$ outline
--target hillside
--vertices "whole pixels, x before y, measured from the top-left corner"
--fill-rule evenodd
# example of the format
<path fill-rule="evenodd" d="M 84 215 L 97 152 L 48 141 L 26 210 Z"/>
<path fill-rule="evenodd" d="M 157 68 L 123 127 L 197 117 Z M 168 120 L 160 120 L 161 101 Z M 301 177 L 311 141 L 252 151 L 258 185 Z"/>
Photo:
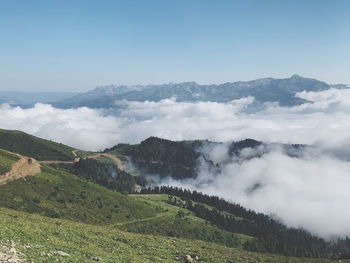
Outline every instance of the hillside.
<path fill-rule="evenodd" d="M 307 148 L 307 145 L 299 145 L 275 143 L 265 143 L 251 139 L 247 139 L 239 141 L 234 141 L 226 145 L 227 149 L 226 156 L 219 162 L 214 163 L 211 159 L 210 153 L 216 146 L 224 144 L 205 140 L 177 141 L 173 141 L 156 137 L 150 137 L 138 144 L 131 145 L 129 144 L 119 144 L 105 150 L 104 152 L 113 155 L 117 156 L 122 159 L 125 167 L 128 172 L 136 175 L 145 174 L 149 175 L 147 179 L 152 179 L 152 175 L 159 176 L 162 178 L 169 177 L 176 179 L 195 178 L 197 175 L 197 168 L 200 161 L 206 162 L 211 169 L 213 175 L 225 162 L 231 162 L 233 157 L 243 160 L 248 160 L 252 158 L 259 157 L 278 148 L 286 154 L 290 156 L 297 157 L 302 155 L 302 148 Z M 255 149 L 247 155 L 249 149 Z"/>
<path fill-rule="evenodd" d="M 20 131 L 13 131 L 0 129 L 0 148 L 9 151 L 21 154 L 22 155 L 35 158 L 37 160 L 59 160 L 66 161 L 74 159 L 74 156 L 72 152 L 74 149 L 68 146 L 36 137 L 25 133 Z"/>
<path fill-rule="evenodd" d="M 1 196 L 0 201 L 0 206 L 9 208 L 13 210 L 0 208 L 0 223 L 6 228 L 0 228 L 0 250 L 0 254 L 10 250 L 1 250 L 7 247 L 16 252 L 17 256 L 38 262 L 44 262 L 64 259 L 65 262 L 93 262 L 100 258 L 104 262 L 141 262 L 189 262 L 185 257 L 199 258 L 198 262 L 248 262 L 332 262 L 331 260 L 295 259 L 280 256 L 247 252 L 241 248 L 248 242 L 255 239 L 246 235 L 230 233 L 198 217 L 186 208 L 170 204 L 168 195 L 142 195 L 126 196 L 86 181 L 64 171 L 43 165 L 41 173 L 31 177 L 10 182 L 0 187 Z M 23 256 L 17 252 L 24 252 Z"/>
<path fill-rule="evenodd" d="M 66 219 L 79 222 L 101 225 L 109 224 L 128 231 L 158 235 L 205 240 L 227 245 L 231 247 L 237 247 L 242 243 L 241 236 L 234 236 L 229 232 L 220 229 L 213 225 L 207 225 L 202 219 L 194 218 L 191 212 L 166 203 L 167 196 L 163 195 L 162 197 L 156 195 L 152 198 L 139 196 L 128 196 L 112 191 L 63 171 L 47 166 L 42 166 L 42 172 L 35 176 L 10 182 L 0 187 L 1 195 L 0 206 L 26 212 L 39 214 L 49 217 Z M 185 216 L 178 216 L 179 211 L 183 211 Z"/>
<path fill-rule="evenodd" d="M 200 155 L 195 149 L 204 143 L 201 141 L 184 141 L 176 142 L 155 137 L 151 137 L 136 145 L 120 144 L 104 151 L 114 154 L 131 157 L 133 162 L 142 173 L 152 174 L 156 174 L 162 177 L 171 176 L 178 179 L 184 178 L 195 177 L 197 160 Z"/>
<path fill-rule="evenodd" d="M 8 152 L 0 156 L 0 167 L 4 167 L 4 165 L 8 164 L 6 173 L 0 174 L 0 185 L 6 184 L 12 181 L 23 178 L 24 180 L 28 176 L 32 176 L 36 175 L 41 172 L 41 167 L 39 162 L 32 158 L 13 154 Z M 12 156 L 12 159 L 9 159 L 8 156 Z M 7 159 L 3 157 L 6 155 Z"/>
<path fill-rule="evenodd" d="M 17 155 L 4 150 L 0 149 L 0 175 L 2 175 L 11 170 L 12 165 L 20 159 L 20 156 Z"/>
<path fill-rule="evenodd" d="M 108 149 L 103 153 L 95 154 L 78 151 L 66 146 L 49 142 L 20 132 L 2 131 L 10 136 L 19 135 L 23 140 L 18 145 L 25 149 L 26 145 L 36 145 L 37 156 L 41 156 L 43 151 L 52 151 L 58 145 L 61 154 L 69 153 L 83 157 L 76 162 L 51 159 L 50 164 L 32 162 L 39 165 L 39 171 L 32 176 L 6 182 L 0 186 L 0 209 L 0 218 L 12 231 L 4 233 L 0 229 L 0 260 L 4 248 L 9 247 L 27 251 L 23 257 L 40 262 L 53 261 L 61 257 L 65 257 L 65 262 L 71 262 L 95 260 L 100 258 L 107 262 L 130 262 L 127 254 L 119 251 L 123 248 L 132 253 L 139 252 L 132 262 L 274 262 L 333 262 L 322 258 L 349 258 L 350 239 L 340 240 L 336 243 L 331 243 L 312 235 L 304 230 L 289 228 L 266 215 L 260 214 L 216 197 L 179 188 L 165 187 L 139 188 L 147 184 L 145 174 L 157 173 L 163 176 L 170 175 L 177 179 L 195 176 L 198 158 L 202 158 L 215 168 L 221 165 L 215 164 L 201 151 L 202 147 L 209 147 L 219 144 L 206 141 L 185 141 L 175 142 L 154 137 L 149 138 L 137 145 L 120 144 Z M 275 145 L 248 139 L 229 144 L 227 148 L 227 158 L 238 155 L 247 148 L 261 148 L 261 155 Z M 0 149 L 0 162 L 6 171 L 24 157 Z M 127 168 L 130 159 L 139 169 L 137 175 L 130 174 Z M 277 145 L 292 153 L 301 145 Z M 24 222 L 25 218 L 35 218 L 38 222 Z M 190 261 L 186 259 L 186 255 L 190 255 L 192 259 L 198 256 L 199 260 Z M 9 218 L 16 214 L 16 222 L 9 223 Z M 208 254 L 208 249 L 218 250 Z M 12 245 L 7 240 L 15 240 Z M 169 244 L 164 247 L 158 243 Z M 296 255 L 298 259 L 288 258 Z M 45 234 L 41 233 L 42 229 L 46 229 Z M 71 229 L 78 226 L 83 229 Z M 35 226 L 28 228 L 28 223 Z M 154 247 L 150 253 L 149 246 Z M 253 154 L 260 154 L 260 150 Z M 133 192 L 137 189 L 142 192 Z"/>
<path fill-rule="evenodd" d="M 29 262 L 96 262 L 145 263 L 166 262 L 164 263 L 187 262 L 220 263 L 231 263 L 235 262 L 244 263 L 261 263 L 265 262 L 274 263 L 334 263 L 338 261 L 329 259 L 291 258 L 277 255 L 254 253 L 239 249 L 201 241 L 158 236 L 143 235 L 121 231 L 111 226 L 98 226 L 58 219 L 54 219 L 7 209 L 0 207 L 0 255 L 9 255 L 13 257 L 16 253 L 19 258 L 25 259 Z M 189 255 L 194 261 L 188 260 Z M 348 263 L 344 259 L 343 263 Z"/>
<path fill-rule="evenodd" d="M 157 216 L 152 217 L 140 220 L 134 220 L 121 224 L 118 228 L 130 232 L 146 234 L 190 239 L 206 241 L 216 243 L 230 247 L 237 247 L 241 248 L 248 241 L 253 239 L 253 237 L 245 235 L 235 234 L 217 227 L 215 224 L 211 224 L 200 218 L 195 216 L 195 214 L 183 207 L 174 206 L 168 202 L 169 198 L 168 195 L 164 194 L 140 195 L 139 194 L 131 196 L 136 200 L 155 208 L 158 212 Z"/>
<path fill-rule="evenodd" d="M 46 165 L 42 165 L 42 172 L 34 176 L 23 179 L 16 180 L 0 186 L 1 195 L 0 202 L 0 206 L 31 213 L 35 213 L 56 218 L 64 218 L 75 221 L 94 224 L 109 224 L 113 222 L 123 222 L 127 220 L 147 217 L 155 215 L 156 210 L 135 201 L 117 192 L 109 190 L 101 186 L 86 181 L 66 172 L 58 170 Z"/>

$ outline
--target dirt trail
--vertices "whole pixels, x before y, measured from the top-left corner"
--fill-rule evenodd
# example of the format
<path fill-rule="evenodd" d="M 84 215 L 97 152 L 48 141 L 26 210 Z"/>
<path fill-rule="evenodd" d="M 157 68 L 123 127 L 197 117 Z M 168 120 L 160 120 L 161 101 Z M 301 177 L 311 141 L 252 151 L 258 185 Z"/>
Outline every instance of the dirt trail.
<path fill-rule="evenodd" d="M 13 164 L 11 170 L 5 174 L 1 175 L 0 176 L 0 185 L 5 184 L 10 181 L 28 176 L 32 176 L 36 174 L 41 172 L 40 165 L 40 163 L 34 159 L 29 157 L 21 156 L 20 160 Z"/>
<path fill-rule="evenodd" d="M 75 162 L 73 161 L 65 161 L 51 160 L 48 160 L 44 161 L 39 161 L 39 163 L 44 164 L 60 164 L 64 163 L 68 164 L 72 164 Z"/>
<path fill-rule="evenodd" d="M 80 158 L 78 157 L 77 156 L 76 152 L 80 150 L 76 149 L 72 151 L 72 153 L 74 156 L 75 157 L 74 160 L 70 161 L 65 161 L 53 160 L 39 161 L 39 163 L 44 164 L 72 164 L 78 162 L 79 162 Z"/>
<path fill-rule="evenodd" d="M 28 176 L 31 176 L 41 172 L 40 164 L 63 164 L 61 163 L 71 164 L 79 162 L 80 158 L 78 158 L 76 152 L 79 150 L 73 150 L 72 153 L 76 157 L 74 160 L 70 161 L 49 160 L 45 161 L 38 161 L 30 157 L 20 156 L 20 160 L 14 163 L 10 171 L 0 176 L 0 185 L 5 184 L 10 181 Z M 113 160 L 114 162 L 121 171 L 123 168 L 121 160 L 115 156 L 111 154 L 104 153 L 100 153 L 86 158 L 90 158 L 97 159 L 98 157 L 105 156 Z"/>
<path fill-rule="evenodd" d="M 104 156 L 109 158 L 113 160 L 113 162 L 117 165 L 118 169 L 123 170 L 124 170 L 123 167 L 121 160 L 117 157 L 111 154 L 105 153 L 100 153 L 90 156 L 86 157 L 89 158 L 96 159 L 102 156 Z M 76 152 L 80 150 L 78 150 L 77 149 L 72 151 L 73 154 L 76 158 L 74 160 L 70 161 L 64 161 L 52 160 L 40 161 L 40 163 L 45 164 L 72 164 L 78 162 L 79 162 L 80 158 L 77 156 Z"/>
<path fill-rule="evenodd" d="M 90 158 L 96 159 L 102 156 L 108 157 L 109 158 L 113 160 L 116 165 L 117 165 L 118 169 L 123 171 L 124 169 L 122 163 L 120 159 L 114 155 L 106 153 L 101 153 L 91 156 L 87 157 Z"/>
<path fill-rule="evenodd" d="M 138 223 L 143 222 L 151 221 L 155 219 L 161 218 L 167 216 L 167 213 L 161 213 L 163 214 L 159 214 L 152 217 L 149 217 L 140 219 L 136 219 L 124 222 L 118 223 L 115 224 L 118 226 L 124 226 L 130 224 Z"/>

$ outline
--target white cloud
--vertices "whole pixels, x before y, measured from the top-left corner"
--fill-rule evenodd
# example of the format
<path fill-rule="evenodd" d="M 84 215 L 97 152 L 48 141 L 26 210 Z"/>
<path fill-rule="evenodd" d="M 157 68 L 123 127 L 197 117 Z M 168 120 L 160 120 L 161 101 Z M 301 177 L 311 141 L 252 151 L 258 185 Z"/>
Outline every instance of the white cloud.
<path fill-rule="evenodd" d="M 36 104 L 34 108 L 24 109 L 17 107 L 13 108 L 3 104 L 0 108 L 0 118 L 1 128 L 8 129 L 15 129 L 24 131 L 37 136 L 83 149 L 92 149 L 97 150 L 110 145 L 113 141 L 120 141 L 119 120 L 112 116 L 102 116 L 98 111 L 86 108 L 72 109 L 64 110 L 55 108 L 50 105 Z"/>
<path fill-rule="evenodd" d="M 209 154 L 210 158 L 222 163 L 220 172 L 214 176 L 206 164 L 202 163 L 198 178 L 181 181 L 177 181 L 166 179 L 163 183 L 201 191 L 213 195 L 218 195 L 253 210 L 276 216 L 289 226 L 297 227 L 301 226 L 311 232 L 326 238 L 343 237 L 350 235 L 350 211 L 348 207 L 350 200 L 349 188 L 350 184 L 350 163 L 325 154 L 319 154 L 312 148 L 303 153 L 302 158 L 290 157 L 277 148 L 259 158 L 254 158 L 241 162 L 237 162 L 237 158 L 223 162 L 224 158 L 219 158 L 225 145 L 219 145 L 219 152 L 215 149 Z"/>
<path fill-rule="evenodd" d="M 137 143 L 150 136 L 157 136 L 175 140 L 192 139 L 206 139 L 218 141 L 226 141 L 243 139 L 248 137 L 266 141 L 293 143 L 314 143 L 319 141 L 323 143 L 331 141 L 332 145 L 338 141 L 342 142 L 349 136 L 350 124 L 350 90 L 328 90 L 330 91 L 302 93 L 299 96 L 315 102 L 288 108 L 280 107 L 275 104 L 267 105 L 264 110 L 249 114 L 243 111 L 254 102 L 252 97 L 245 98 L 228 103 L 202 102 L 193 103 L 179 102 L 169 99 L 158 102 L 122 102 L 124 108 L 112 114 L 102 111 L 85 108 L 71 109 L 56 109 L 49 105 L 37 104 L 32 108 L 28 109 L 14 108 L 4 105 L 0 109 L 2 128 L 23 130 L 38 136 L 51 139 L 85 149 L 97 150 L 121 142 Z"/>

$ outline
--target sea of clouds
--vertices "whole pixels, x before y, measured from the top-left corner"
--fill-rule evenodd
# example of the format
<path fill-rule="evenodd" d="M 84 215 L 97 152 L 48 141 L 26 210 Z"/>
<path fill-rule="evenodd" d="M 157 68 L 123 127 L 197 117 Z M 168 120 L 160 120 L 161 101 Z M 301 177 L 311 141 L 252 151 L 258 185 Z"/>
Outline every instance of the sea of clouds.
<path fill-rule="evenodd" d="M 305 144 L 313 145 L 299 157 L 290 157 L 277 148 L 259 157 L 240 162 L 233 160 L 224 163 L 220 173 L 213 176 L 204 164 L 201 168 L 197 180 L 177 181 L 167 181 L 173 185 L 177 185 L 217 195 L 241 204 L 245 207 L 276 216 L 289 226 L 301 226 L 312 232 L 327 238 L 350 235 L 350 190 L 350 89 L 341 90 L 331 89 L 323 92 L 302 92 L 296 95 L 310 102 L 301 105 L 290 107 L 281 107 L 276 103 L 266 104 L 258 110 L 250 110 L 255 101 L 253 97 L 244 98 L 227 103 L 205 102 L 187 103 L 169 99 L 158 102 L 115 102 L 121 107 L 117 110 L 110 111 L 91 109 L 84 107 L 76 109 L 60 109 L 44 104 L 38 104 L 28 109 L 6 105 L 0 105 L 0 117 L 1 129 L 18 129 L 43 138 L 49 139 L 86 150 L 99 150 L 121 142 L 138 143 L 151 135 L 174 140 L 195 139 L 207 139 L 226 143 L 207 153 L 214 160 L 219 161 L 226 156 L 228 141 L 250 138 L 270 142 Z M 248 190 L 257 184 L 261 186 L 253 191 Z"/>

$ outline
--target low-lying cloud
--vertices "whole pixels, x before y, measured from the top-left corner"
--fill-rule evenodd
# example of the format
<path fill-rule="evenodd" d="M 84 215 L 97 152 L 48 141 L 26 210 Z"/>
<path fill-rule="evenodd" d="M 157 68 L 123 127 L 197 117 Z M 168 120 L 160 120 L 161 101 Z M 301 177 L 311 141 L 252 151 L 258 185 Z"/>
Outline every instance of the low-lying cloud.
<path fill-rule="evenodd" d="M 40 104 L 36 104 L 35 107 L 28 109 L 23 109 L 19 107 L 10 107 L 7 105 L 0 106 L 0 118 L 1 128 L 8 129 L 17 129 L 40 137 L 69 145 L 75 147 L 87 150 L 97 150 L 110 145 L 120 140 L 119 136 L 120 132 L 120 120 L 112 116 L 104 116 L 98 111 L 87 108 L 72 109 L 64 110 L 55 108 L 50 105 Z"/>
<path fill-rule="evenodd" d="M 259 157 L 260 150 L 243 150 L 239 156 L 233 156 L 228 161 L 228 144 L 215 146 L 210 152 L 204 150 L 209 159 L 221 164 L 219 173 L 214 174 L 205 161 L 200 164 L 200 171 L 197 178 L 178 181 L 166 179 L 162 183 L 194 190 L 198 190 L 211 195 L 218 195 L 226 199 L 242 205 L 247 208 L 274 216 L 289 226 L 294 227 L 301 227 L 311 232 L 327 239 L 350 236 L 350 211 L 348 207 L 350 200 L 349 188 L 350 184 L 350 162 L 342 160 L 321 152 L 321 150 L 313 147 L 307 149 L 299 148 L 299 156 L 289 156 L 278 146 Z M 252 158 L 254 155 L 258 157 Z"/>
<path fill-rule="evenodd" d="M 215 141 L 226 141 L 252 138 L 269 142 L 301 143 L 305 144 L 322 143 L 330 147 L 336 144 L 341 144 L 349 137 L 350 125 L 350 89 L 342 90 L 332 89 L 327 91 L 302 93 L 297 95 L 311 102 L 292 107 L 279 107 L 276 103 L 265 104 L 262 110 L 249 113 L 245 110 L 253 105 L 254 97 L 244 98 L 227 103 L 205 102 L 190 103 L 186 102 L 178 102 L 174 99 L 168 99 L 157 102 L 116 102 L 123 107 L 113 112 L 86 108 L 70 109 L 58 109 L 49 105 L 37 104 L 32 108 L 26 109 L 4 105 L 0 106 L 0 115 L 1 127 L 7 129 L 18 129 L 38 136 L 68 144 L 79 148 L 93 150 L 101 149 L 122 142 L 137 143 L 150 136 L 156 136 L 174 140 L 197 139 L 207 139 Z"/>
<path fill-rule="evenodd" d="M 33 108 L 25 109 L 4 105 L 0 106 L 0 118 L 1 128 L 22 130 L 31 134 L 87 150 L 99 150 L 121 142 L 138 143 L 151 135 L 174 140 L 197 139 L 206 139 L 225 142 L 250 138 L 270 142 L 305 144 L 314 145 L 299 158 L 289 156 L 277 149 L 264 154 L 261 158 L 254 158 L 241 162 L 231 160 L 222 164 L 221 172 L 214 176 L 203 166 L 196 181 L 178 182 L 170 182 L 220 196 L 241 204 L 249 208 L 270 214 L 274 214 L 290 226 L 300 226 L 326 237 L 350 235 L 350 213 L 348 207 L 350 196 L 348 189 L 350 185 L 350 149 L 350 89 L 341 90 L 332 89 L 321 92 L 302 92 L 296 95 L 310 102 L 291 107 L 281 107 L 274 103 L 266 104 L 253 112 L 254 98 L 249 97 L 227 103 L 205 102 L 187 103 L 169 99 L 158 102 L 132 102 L 122 101 L 116 102 L 122 109 L 111 111 L 97 110 L 88 108 L 68 109 L 57 109 L 50 105 L 36 104 Z M 225 146 L 211 150 L 212 158 L 219 162 L 225 155 Z"/>

